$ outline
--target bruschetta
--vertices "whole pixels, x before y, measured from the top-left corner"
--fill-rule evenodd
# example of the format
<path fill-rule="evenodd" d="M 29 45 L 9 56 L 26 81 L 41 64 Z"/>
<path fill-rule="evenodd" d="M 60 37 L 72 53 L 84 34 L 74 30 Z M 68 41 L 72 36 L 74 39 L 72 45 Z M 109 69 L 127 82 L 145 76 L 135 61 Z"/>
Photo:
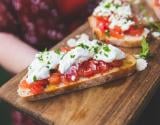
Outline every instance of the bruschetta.
<path fill-rule="evenodd" d="M 142 25 L 144 24 L 139 23 L 138 19 L 134 15 L 132 12 L 132 8 L 131 8 L 130 4 L 125 1 L 121 0 L 102 0 L 98 6 L 95 9 L 92 15 L 88 18 L 89 24 L 94 34 L 98 39 L 108 43 L 109 42 L 112 44 L 119 46 L 126 47 L 137 47 L 141 46 L 141 40 L 144 38 L 146 38 L 149 32 L 149 30 Z"/>
<path fill-rule="evenodd" d="M 51 97 L 57 95 L 66 93 L 103 84 L 113 80 L 118 79 L 122 77 L 130 75 L 136 71 L 136 61 L 134 56 L 127 54 L 120 49 L 110 44 L 105 44 L 96 40 L 90 40 L 88 36 L 82 33 L 78 38 L 74 39 L 68 39 L 66 47 L 59 48 L 49 51 L 40 52 L 36 54 L 35 58 L 31 64 L 28 68 L 28 72 L 20 82 L 18 86 L 18 90 L 17 91 L 19 96 L 25 99 L 32 101 L 38 100 Z"/>

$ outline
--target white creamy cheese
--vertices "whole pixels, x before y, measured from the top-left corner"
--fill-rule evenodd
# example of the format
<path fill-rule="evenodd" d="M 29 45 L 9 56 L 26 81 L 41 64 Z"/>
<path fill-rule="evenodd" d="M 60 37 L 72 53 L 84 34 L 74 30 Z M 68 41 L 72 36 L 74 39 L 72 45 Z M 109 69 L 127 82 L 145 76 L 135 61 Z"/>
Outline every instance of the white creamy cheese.
<path fill-rule="evenodd" d="M 93 12 L 93 15 L 96 16 L 108 16 L 115 12 L 118 7 L 121 6 L 122 3 L 121 0 L 102 0 L 99 4 L 95 9 Z"/>
<path fill-rule="evenodd" d="M 45 52 L 41 52 L 37 54 L 36 54 L 35 58 L 31 64 L 28 68 L 27 79 L 26 79 L 28 83 L 31 83 L 35 81 L 33 80 L 39 80 L 44 79 L 50 76 L 50 71 L 51 69 L 55 69 L 59 63 L 60 59 L 61 58 L 63 54 L 62 53 L 58 53 L 58 54 L 53 51 L 47 51 Z"/>
<path fill-rule="evenodd" d="M 59 65 L 59 69 L 57 70 L 61 71 L 59 72 L 63 74 L 68 71 L 70 67 L 74 64 L 77 64 L 86 60 L 87 60 L 92 57 L 92 56 L 89 51 L 90 50 L 81 47 L 77 47 L 73 49 L 67 53 L 66 54 L 60 62 Z"/>
<path fill-rule="evenodd" d="M 67 45 L 70 47 L 75 47 L 77 43 L 75 39 L 71 38 L 73 39 L 69 39 L 67 42 Z"/>
<path fill-rule="evenodd" d="M 142 58 L 138 58 L 136 61 L 136 67 L 137 71 L 142 71 L 146 69 L 148 64 L 146 60 Z"/>
<path fill-rule="evenodd" d="M 156 38 L 160 37 L 160 32 L 152 32 L 152 36 Z"/>
<path fill-rule="evenodd" d="M 103 45 L 98 53 L 94 55 L 94 59 L 99 60 L 101 60 L 107 63 L 109 63 L 115 60 L 120 60 L 125 58 L 126 56 L 124 52 L 118 48 L 115 47 L 110 44 L 108 45 Z"/>

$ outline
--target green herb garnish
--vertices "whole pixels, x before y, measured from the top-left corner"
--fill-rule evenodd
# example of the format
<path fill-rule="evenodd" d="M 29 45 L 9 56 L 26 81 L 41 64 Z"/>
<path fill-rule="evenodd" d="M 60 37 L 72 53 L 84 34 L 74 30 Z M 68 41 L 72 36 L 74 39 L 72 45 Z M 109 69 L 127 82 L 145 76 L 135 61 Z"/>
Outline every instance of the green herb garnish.
<path fill-rule="evenodd" d="M 112 3 L 107 3 L 107 5 L 106 3 L 104 7 L 106 8 L 110 8 L 111 4 Z"/>
<path fill-rule="evenodd" d="M 74 58 L 76 56 L 74 55 L 70 55 L 71 58 Z"/>
<path fill-rule="evenodd" d="M 60 55 L 61 52 L 59 48 L 57 48 L 56 50 L 55 48 L 55 53 L 59 55 Z"/>
<path fill-rule="evenodd" d="M 34 82 L 38 79 L 37 78 L 36 76 L 33 76 L 33 80 Z"/>
<path fill-rule="evenodd" d="M 85 49 L 88 49 L 90 47 L 82 43 L 77 46 L 81 47 Z"/>
<path fill-rule="evenodd" d="M 113 5 L 117 8 L 119 8 L 121 6 L 118 4 Z"/>
<path fill-rule="evenodd" d="M 98 53 L 99 47 L 94 47 L 94 53 L 98 54 L 96 53 Z"/>
<path fill-rule="evenodd" d="M 41 61 L 43 61 L 43 58 L 42 53 L 39 57 L 38 55 L 38 59 Z"/>
<path fill-rule="evenodd" d="M 105 52 L 109 52 L 110 50 L 108 46 L 106 44 L 103 48 L 103 49 Z"/>
<path fill-rule="evenodd" d="M 141 45 L 142 49 L 141 47 L 140 57 L 145 59 L 149 57 L 150 53 L 149 44 L 145 38 L 143 38 L 141 42 Z"/>

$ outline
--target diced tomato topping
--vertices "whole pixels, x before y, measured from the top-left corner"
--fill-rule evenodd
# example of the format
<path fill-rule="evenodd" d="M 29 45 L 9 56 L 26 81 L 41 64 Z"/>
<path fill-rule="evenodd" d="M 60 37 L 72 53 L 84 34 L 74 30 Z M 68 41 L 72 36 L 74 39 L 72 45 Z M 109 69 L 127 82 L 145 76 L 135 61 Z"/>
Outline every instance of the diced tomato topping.
<path fill-rule="evenodd" d="M 63 75 L 62 77 L 62 81 L 66 83 L 69 82 L 75 81 L 79 79 L 77 71 L 77 67 L 74 65 L 73 65 L 68 72 Z"/>
<path fill-rule="evenodd" d="M 97 26 L 102 32 L 106 32 L 104 31 L 108 29 L 109 22 L 108 19 L 108 17 L 97 17 Z"/>
<path fill-rule="evenodd" d="M 31 85 L 30 89 L 33 94 L 39 94 L 43 92 L 45 87 L 48 85 L 48 80 L 38 80 L 33 83 Z"/>
<path fill-rule="evenodd" d="M 112 63 L 106 63 L 103 61 L 99 61 L 92 59 L 85 61 L 78 65 L 74 65 L 70 68 L 68 72 L 64 74 L 60 74 L 59 72 L 53 73 L 51 75 L 48 79 L 42 80 L 38 80 L 32 83 L 33 84 L 28 84 L 24 79 L 20 85 L 25 88 L 30 88 L 31 92 L 34 94 L 38 94 L 42 93 L 48 84 L 58 84 L 62 82 L 65 84 L 68 84 L 72 82 L 76 81 L 81 77 L 90 77 L 94 76 L 94 75 L 99 73 L 103 73 L 107 71 L 108 71 L 114 67 L 120 67 L 122 65 L 122 61 L 120 60 L 113 61 Z"/>
<path fill-rule="evenodd" d="M 79 68 L 80 67 L 78 70 L 78 74 L 83 77 L 90 77 L 96 74 L 97 72 L 97 67 L 98 61 L 94 60 L 89 60 L 87 61 L 86 61 L 81 64 L 80 64 Z"/>
<path fill-rule="evenodd" d="M 132 36 L 138 36 L 142 35 L 143 31 L 144 31 L 144 27 L 142 26 L 132 26 L 128 29 L 130 30 L 128 30 L 124 33 Z"/>
<path fill-rule="evenodd" d="M 52 84 L 59 84 L 61 81 L 61 74 L 59 73 L 55 73 L 51 74 L 51 75 L 48 79 L 49 83 Z"/>
<path fill-rule="evenodd" d="M 60 48 L 61 52 L 63 52 L 65 53 L 71 50 L 69 47 L 62 47 Z"/>
<path fill-rule="evenodd" d="M 120 27 L 116 26 L 115 25 L 114 29 L 112 29 L 110 30 L 110 34 L 112 37 L 119 38 L 120 39 L 124 37 L 124 35 Z"/>
<path fill-rule="evenodd" d="M 99 61 L 98 63 L 98 67 L 97 68 L 99 73 L 102 73 L 108 71 L 110 68 L 109 64 L 108 64 L 103 61 Z"/>
<path fill-rule="evenodd" d="M 122 60 L 117 60 L 113 61 L 110 65 L 113 67 L 118 67 L 122 66 L 123 63 Z"/>
<path fill-rule="evenodd" d="M 23 80 L 20 84 L 20 88 L 27 89 L 28 88 L 29 89 L 30 88 L 30 84 L 25 80 Z"/>

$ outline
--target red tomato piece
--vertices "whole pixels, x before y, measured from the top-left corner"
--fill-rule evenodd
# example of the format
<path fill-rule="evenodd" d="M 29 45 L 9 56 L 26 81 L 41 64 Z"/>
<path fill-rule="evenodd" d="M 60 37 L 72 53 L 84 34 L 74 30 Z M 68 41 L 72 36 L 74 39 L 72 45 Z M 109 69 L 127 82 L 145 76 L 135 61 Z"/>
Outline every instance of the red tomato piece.
<path fill-rule="evenodd" d="M 83 77 L 90 77 L 94 75 L 95 74 L 93 70 L 91 70 L 93 69 L 89 67 L 83 70 Z"/>
<path fill-rule="evenodd" d="M 79 68 L 80 67 L 78 71 L 78 75 L 84 77 L 90 77 L 97 73 L 97 67 L 98 61 L 94 60 L 90 60 L 86 61 L 81 64 L 80 64 Z"/>
<path fill-rule="evenodd" d="M 61 74 L 57 72 L 58 73 L 54 73 L 49 77 L 51 78 L 48 78 L 49 83 L 54 84 L 59 84 L 61 81 Z"/>
<path fill-rule="evenodd" d="M 132 36 L 138 36 L 142 35 L 143 31 L 144 31 L 144 27 L 142 26 L 132 26 L 128 29 L 130 30 L 128 30 L 124 33 Z"/>
<path fill-rule="evenodd" d="M 68 72 L 64 75 L 65 81 L 64 79 L 65 83 L 67 80 L 68 82 L 71 81 L 75 81 L 79 79 L 77 71 L 77 66 L 72 66 Z"/>
<path fill-rule="evenodd" d="M 27 89 L 28 88 L 29 89 L 30 88 L 30 84 L 25 80 L 23 80 L 20 84 L 20 88 Z"/>
<path fill-rule="evenodd" d="M 97 68 L 99 73 L 102 73 L 108 71 L 110 69 L 109 64 L 108 64 L 103 61 L 99 61 L 98 64 L 98 68 Z"/>
<path fill-rule="evenodd" d="M 60 50 L 65 53 L 71 50 L 70 49 L 69 47 L 68 47 L 61 47 Z"/>
<path fill-rule="evenodd" d="M 109 22 L 107 17 L 97 17 L 97 27 L 103 32 L 105 32 L 108 28 Z"/>
<path fill-rule="evenodd" d="M 118 38 L 120 39 L 124 37 L 124 35 L 120 27 L 119 26 L 115 26 L 113 30 L 112 28 L 110 31 L 110 35 L 113 37 Z"/>
<path fill-rule="evenodd" d="M 31 85 L 30 89 L 33 94 L 39 94 L 43 92 L 45 87 L 47 86 L 48 82 L 48 80 L 38 80 L 33 83 Z"/>

